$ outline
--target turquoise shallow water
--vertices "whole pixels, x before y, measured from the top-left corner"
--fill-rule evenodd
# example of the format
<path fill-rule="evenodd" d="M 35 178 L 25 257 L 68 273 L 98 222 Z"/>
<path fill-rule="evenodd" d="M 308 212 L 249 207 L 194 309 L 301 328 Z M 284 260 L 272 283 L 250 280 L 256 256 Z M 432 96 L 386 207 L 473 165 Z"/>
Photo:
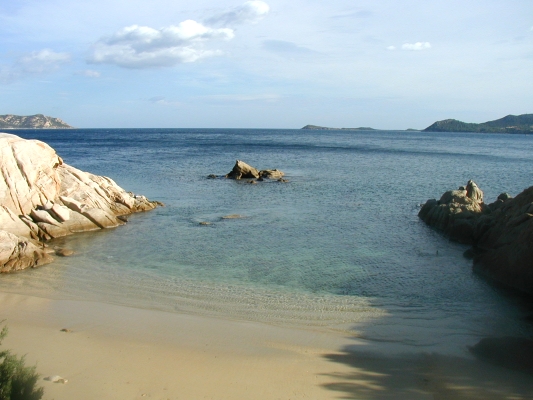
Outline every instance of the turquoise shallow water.
<path fill-rule="evenodd" d="M 132 216 L 126 226 L 103 232 L 80 234 L 52 243 L 74 249 L 77 254 L 40 269 L 1 277 L 0 289 L 50 297 L 80 299 L 265 322 L 355 331 L 371 340 L 427 349 L 461 349 L 487 335 L 530 335 L 532 327 L 523 319 L 528 312 L 521 302 L 497 290 L 471 272 L 470 262 L 461 256 L 466 247 L 450 242 L 424 225 L 417 217 L 420 203 L 474 179 L 484 191 L 486 199 L 492 202 L 503 190 L 515 195 L 531 184 L 533 137 L 508 135 L 442 134 L 415 132 L 363 132 L 280 130 L 136 130 L 16 131 L 23 137 L 41 139 L 54 147 L 65 162 L 83 170 L 113 178 L 121 187 L 166 203 L 166 207 Z M 290 183 L 266 182 L 257 185 L 222 179 L 205 179 L 210 174 L 222 175 L 230 171 L 237 158 L 262 169 L 277 168 L 285 172 Z M 242 214 L 240 219 L 221 219 L 228 214 Z M 212 222 L 208 227 L 198 224 L 203 221 Z"/>

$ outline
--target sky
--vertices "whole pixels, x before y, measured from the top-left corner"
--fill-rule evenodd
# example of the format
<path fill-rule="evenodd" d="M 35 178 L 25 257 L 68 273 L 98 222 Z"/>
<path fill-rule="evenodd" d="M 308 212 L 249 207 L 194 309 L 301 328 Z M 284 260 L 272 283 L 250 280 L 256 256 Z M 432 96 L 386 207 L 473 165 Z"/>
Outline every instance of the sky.
<path fill-rule="evenodd" d="M 78 128 L 263 128 L 298 129 L 308 124 L 332 127 L 371 127 L 379 129 L 423 129 L 438 120 L 450 118 L 479 123 L 512 114 L 533 113 L 533 0 L 489 0 L 290 0 L 194 0 L 0 0 L 0 114 L 32 115 L 39 113 L 59 118 Z"/>

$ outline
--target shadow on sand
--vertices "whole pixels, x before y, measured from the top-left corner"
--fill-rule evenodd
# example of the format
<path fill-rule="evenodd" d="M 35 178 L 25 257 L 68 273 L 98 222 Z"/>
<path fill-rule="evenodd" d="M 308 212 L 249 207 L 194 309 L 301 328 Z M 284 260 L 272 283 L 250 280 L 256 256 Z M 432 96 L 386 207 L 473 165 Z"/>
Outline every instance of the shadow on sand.
<path fill-rule="evenodd" d="M 349 372 L 324 374 L 330 382 L 323 384 L 325 388 L 338 393 L 338 398 L 374 400 L 381 399 L 401 399 L 416 400 L 420 399 L 447 400 L 477 399 L 482 400 L 504 399 L 509 400 L 533 400 L 533 340 L 509 338 L 486 338 L 470 349 L 471 356 L 465 351 L 465 357 L 447 356 L 435 353 L 427 354 L 402 354 L 392 355 L 361 351 L 358 345 L 347 346 L 340 352 L 323 356 L 329 361 L 342 364 L 349 367 Z"/>

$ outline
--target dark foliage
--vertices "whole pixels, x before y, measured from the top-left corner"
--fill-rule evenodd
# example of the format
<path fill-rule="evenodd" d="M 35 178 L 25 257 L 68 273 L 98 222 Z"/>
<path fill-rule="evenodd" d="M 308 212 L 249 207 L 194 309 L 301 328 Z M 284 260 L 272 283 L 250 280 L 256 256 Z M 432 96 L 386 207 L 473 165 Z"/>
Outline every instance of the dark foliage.
<path fill-rule="evenodd" d="M 25 365 L 25 360 L 24 356 L 20 357 L 11 353 L 9 350 L 0 350 L 0 400 L 41 400 L 44 390 L 42 387 L 37 388 L 36 386 L 39 376 L 36 372 L 36 366 L 29 367 Z M 0 345 L 6 336 L 8 331 L 5 325 L 0 332 Z"/>

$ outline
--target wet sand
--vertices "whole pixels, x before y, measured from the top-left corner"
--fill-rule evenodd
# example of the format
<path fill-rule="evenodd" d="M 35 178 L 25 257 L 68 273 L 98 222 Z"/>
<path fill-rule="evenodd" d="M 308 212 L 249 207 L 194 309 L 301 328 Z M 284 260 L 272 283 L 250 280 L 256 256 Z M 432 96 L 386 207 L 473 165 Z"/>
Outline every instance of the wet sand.
<path fill-rule="evenodd" d="M 20 355 L 25 354 L 28 365 L 37 364 L 37 370 L 41 377 L 39 384 L 45 388 L 45 399 L 212 399 L 533 399 L 533 377 L 527 373 L 506 369 L 476 360 L 473 356 L 455 357 L 436 354 L 396 354 L 378 353 L 364 341 L 324 330 L 288 328 L 259 323 L 236 321 L 131 308 L 93 302 L 46 299 L 16 294 L 0 293 L 0 319 L 5 319 L 10 331 L 3 345 Z M 56 374 L 68 380 L 67 384 L 47 382 L 43 378 Z"/>

